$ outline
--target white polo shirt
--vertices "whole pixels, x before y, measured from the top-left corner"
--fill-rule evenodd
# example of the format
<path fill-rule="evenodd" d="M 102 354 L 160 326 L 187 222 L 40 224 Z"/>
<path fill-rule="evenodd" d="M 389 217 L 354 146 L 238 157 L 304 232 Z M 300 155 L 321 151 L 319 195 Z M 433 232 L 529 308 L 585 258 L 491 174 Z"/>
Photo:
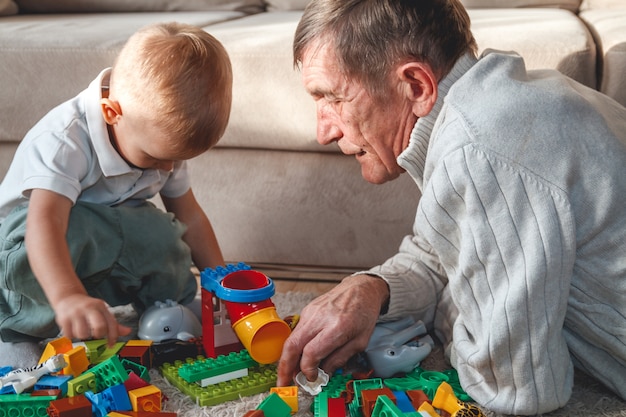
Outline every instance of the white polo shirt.
<path fill-rule="evenodd" d="M 113 206 L 122 205 L 139 205 L 159 193 L 168 197 L 179 197 L 191 187 L 186 162 L 177 162 L 171 172 L 161 170 L 133 168 L 118 154 L 111 143 L 101 111 L 102 86 L 108 84 L 111 69 L 105 69 L 83 92 L 53 109 L 30 130 L 20 144 L 9 169 L 0 186 L 0 224 L 14 207 L 27 204 L 31 189 L 46 189 L 68 197 L 72 202 L 83 201 Z"/>

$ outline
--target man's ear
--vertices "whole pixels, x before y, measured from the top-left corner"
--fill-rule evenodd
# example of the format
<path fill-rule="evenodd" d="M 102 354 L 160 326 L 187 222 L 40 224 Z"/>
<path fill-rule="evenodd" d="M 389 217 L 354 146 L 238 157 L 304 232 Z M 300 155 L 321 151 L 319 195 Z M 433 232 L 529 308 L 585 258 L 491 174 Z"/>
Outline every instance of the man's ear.
<path fill-rule="evenodd" d="M 122 116 L 122 112 L 121 107 L 118 101 L 115 101 L 108 98 L 102 98 L 100 102 L 101 102 L 101 108 L 103 116 L 105 121 L 108 125 L 112 125 L 116 124 L 119 117 Z"/>
<path fill-rule="evenodd" d="M 429 65 L 425 63 L 415 61 L 411 61 L 401 65 L 396 69 L 396 74 L 404 85 L 404 91 L 408 98 L 412 103 L 413 113 L 418 117 L 422 117 L 429 114 L 436 102 L 438 93 L 438 85 L 437 78 Z"/>

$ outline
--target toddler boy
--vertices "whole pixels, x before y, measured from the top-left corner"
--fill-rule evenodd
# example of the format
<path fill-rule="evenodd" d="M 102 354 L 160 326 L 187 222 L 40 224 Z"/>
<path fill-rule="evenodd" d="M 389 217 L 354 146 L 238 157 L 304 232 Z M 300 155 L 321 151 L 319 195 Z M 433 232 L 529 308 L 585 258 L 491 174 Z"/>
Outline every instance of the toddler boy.
<path fill-rule="evenodd" d="M 231 106 L 232 72 L 228 55 L 220 42 L 200 28 L 178 23 L 162 23 L 142 28 L 128 40 L 111 69 L 106 69 L 79 95 L 52 110 L 28 132 L 18 148 L 11 166 L 0 186 L 0 337 L 4 343 L 1 350 L 20 353 L 0 356 L 0 365 L 30 366 L 37 351 L 35 342 L 61 334 L 70 338 L 106 338 L 110 345 L 131 330 L 118 324 L 108 307 L 132 303 L 139 314 L 156 301 L 171 299 L 183 304 L 191 302 L 196 295 L 197 283 L 191 270 L 192 262 L 200 269 L 222 265 L 224 261 L 210 221 L 194 198 L 185 161 L 201 154 L 216 144 L 226 128 Z M 147 200 L 159 193 L 167 214 Z M 17 356 L 22 357 L 23 364 L 14 362 Z"/>

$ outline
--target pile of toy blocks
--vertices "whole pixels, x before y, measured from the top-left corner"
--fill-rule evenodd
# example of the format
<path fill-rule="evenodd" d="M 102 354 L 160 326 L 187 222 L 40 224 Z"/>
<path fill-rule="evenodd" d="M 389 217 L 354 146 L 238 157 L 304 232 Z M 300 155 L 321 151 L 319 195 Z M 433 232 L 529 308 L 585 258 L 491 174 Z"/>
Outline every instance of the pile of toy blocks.
<path fill-rule="evenodd" d="M 435 411 L 438 409 L 452 416 L 470 415 L 477 417 L 484 417 L 481 410 L 474 405 L 467 402 L 472 400 L 461 388 L 456 370 L 442 372 L 428 371 L 418 368 L 402 377 L 383 379 L 378 378 L 366 379 L 353 379 L 352 374 L 334 374 L 328 383 L 315 398 L 312 406 L 314 417 L 418 417 L 441 417 L 442 413 Z"/>
<path fill-rule="evenodd" d="M 48 343 L 36 367 L 14 370 L 10 367 L 0 368 L 0 415 L 15 417 L 125 417 L 139 413 L 143 416 L 175 417 L 176 413 L 161 412 L 162 399 L 161 392 L 156 386 L 150 384 L 149 370 L 152 365 L 151 341 L 135 340 L 119 343 L 109 348 L 104 340 L 86 342 L 74 345 L 69 339 L 63 337 Z M 56 368 L 48 364 L 62 364 Z"/>

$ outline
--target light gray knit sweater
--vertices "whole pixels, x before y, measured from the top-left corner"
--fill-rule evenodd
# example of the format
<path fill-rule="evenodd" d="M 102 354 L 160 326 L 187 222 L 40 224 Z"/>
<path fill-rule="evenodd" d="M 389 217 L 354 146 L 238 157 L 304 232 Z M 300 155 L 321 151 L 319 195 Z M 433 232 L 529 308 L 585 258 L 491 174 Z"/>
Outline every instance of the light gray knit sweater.
<path fill-rule="evenodd" d="M 542 414 L 565 405 L 571 395 L 574 362 L 626 398 L 626 108 L 554 71 L 526 71 L 523 60 L 516 55 L 490 51 L 478 60 L 470 56 L 463 57 L 439 86 L 439 97 L 435 109 L 426 117 L 419 119 L 412 133 L 409 145 L 397 161 L 411 175 L 422 193 L 412 234 L 403 240 L 398 253 L 382 265 L 368 271 L 384 278 L 390 286 L 390 305 L 383 321 L 411 314 L 429 323 L 449 347 L 464 389 L 481 405 L 504 414 Z"/>

